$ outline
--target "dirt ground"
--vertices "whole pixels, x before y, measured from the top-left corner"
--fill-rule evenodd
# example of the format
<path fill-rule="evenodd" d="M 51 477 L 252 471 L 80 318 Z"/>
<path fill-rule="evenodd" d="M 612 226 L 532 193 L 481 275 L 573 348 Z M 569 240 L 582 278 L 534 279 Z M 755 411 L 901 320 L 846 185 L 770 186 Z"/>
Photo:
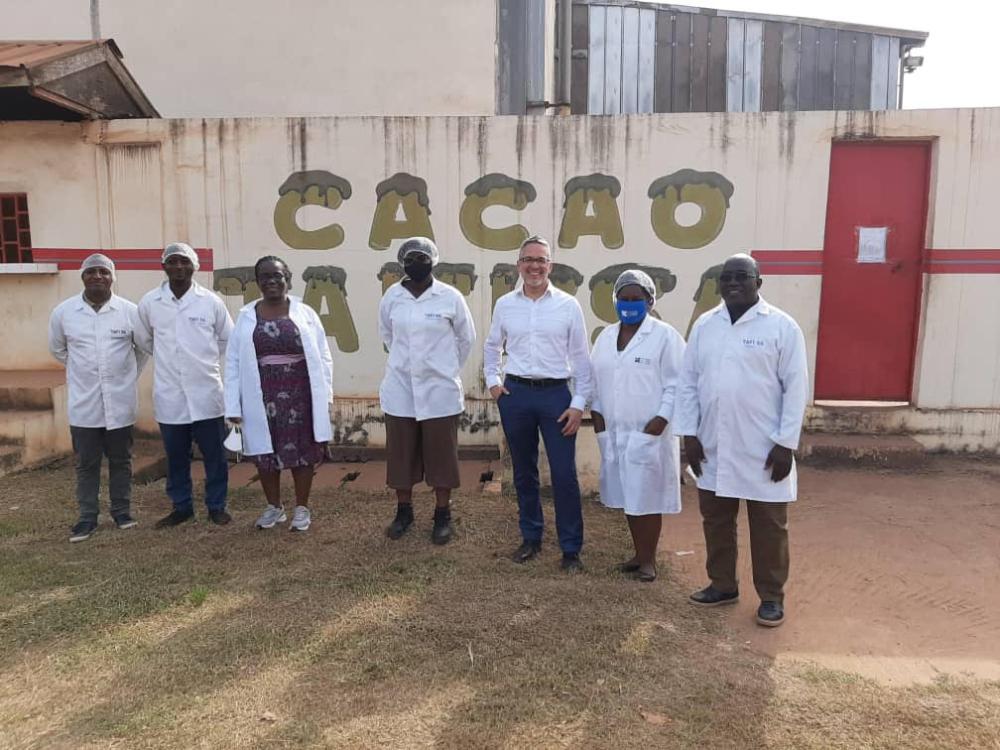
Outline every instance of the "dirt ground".
<path fill-rule="evenodd" d="M 66 532 L 74 519 L 71 469 L 66 465 L 0 478 L 0 748 L 572 747 L 673 748 L 1000 748 L 1000 462 L 938 457 L 923 471 L 802 468 L 800 501 L 791 512 L 792 572 L 784 627 L 769 631 L 753 624 L 754 596 L 746 554 L 741 560 L 743 601 L 734 607 L 703 612 L 686 604 L 687 593 L 703 584 L 703 548 L 693 488 L 684 487 L 685 512 L 665 523 L 659 581 L 649 585 L 626 580 L 613 567 L 630 552 L 623 518 L 589 500 L 586 504 L 585 574 L 568 577 L 558 571 L 558 552 L 550 541 L 536 563 L 518 567 L 505 558 L 517 541 L 516 511 L 511 493 L 488 495 L 469 488 L 456 499 L 457 539 L 443 549 L 429 545 L 430 498 L 419 496 L 414 531 L 396 544 L 381 535 L 394 507 L 385 492 L 364 489 L 368 476 L 339 480 L 359 467 L 328 467 L 315 497 L 314 528 L 305 536 L 252 530 L 261 503 L 257 484 L 231 491 L 234 524 L 220 529 L 200 520 L 164 533 L 150 527 L 167 508 L 162 482 L 138 488 L 133 499 L 140 528 L 122 533 L 105 525 L 92 541 L 70 546 Z"/>
<path fill-rule="evenodd" d="M 754 649 L 781 659 L 800 659 L 854 672 L 892 685 L 931 681 L 942 675 L 971 675 L 1000 681 L 1000 462 L 938 458 L 925 471 L 905 472 L 883 470 L 805 469 L 800 472 L 800 501 L 789 511 L 791 571 L 786 593 L 787 624 L 775 630 L 763 630 L 750 621 L 758 601 L 753 590 L 748 551 L 741 543 L 741 603 L 721 614 L 736 636 L 745 638 Z M 678 578 L 699 585 L 704 568 L 704 548 L 694 490 L 685 487 L 685 509 L 676 522 L 667 524 L 663 545 Z M 676 557 L 677 550 L 693 550 L 695 555 Z M 740 536 L 746 535 L 745 519 L 741 519 Z"/>

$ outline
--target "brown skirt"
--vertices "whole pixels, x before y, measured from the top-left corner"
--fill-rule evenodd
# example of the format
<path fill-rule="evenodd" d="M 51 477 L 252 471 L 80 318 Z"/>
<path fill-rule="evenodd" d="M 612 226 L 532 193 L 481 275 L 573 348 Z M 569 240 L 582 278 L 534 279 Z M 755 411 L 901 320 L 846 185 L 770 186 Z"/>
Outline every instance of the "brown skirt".
<path fill-rule="evenodd" d="M 458 454 L 458 427 L 460 415 L 455 415 L 418 421 L 414 418 L 393 416 L 386 414 L 387 486 L 393 489 L 408 490 L 424 479 L 429 487 L 454 489 L 460 486 Z"/>

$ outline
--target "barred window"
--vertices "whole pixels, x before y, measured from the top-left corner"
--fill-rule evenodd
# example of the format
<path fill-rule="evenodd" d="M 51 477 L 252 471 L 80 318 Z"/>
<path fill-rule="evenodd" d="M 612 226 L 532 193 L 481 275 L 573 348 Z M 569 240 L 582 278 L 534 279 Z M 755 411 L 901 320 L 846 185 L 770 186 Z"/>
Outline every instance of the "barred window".
<path fill-rule="evenodd" d="M 0 263 L 32 263 L 31 242 L 27 200 L 27 195 L 23 193 L 0 193 Z"/>

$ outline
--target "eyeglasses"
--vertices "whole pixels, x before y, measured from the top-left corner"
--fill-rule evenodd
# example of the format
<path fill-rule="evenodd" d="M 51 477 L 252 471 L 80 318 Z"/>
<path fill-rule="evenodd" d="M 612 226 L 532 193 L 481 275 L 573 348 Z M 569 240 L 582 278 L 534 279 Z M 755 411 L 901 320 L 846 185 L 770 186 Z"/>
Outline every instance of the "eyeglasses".
<path fill-rule="evenodd" d="M 758 278 L 756 274 L 750 273 L 743 271 L 730 273 L 730 272 L 721 273 L 719 276 L 720 283 L 728 283 L 734 281 L 742 283 L 754 278 Z"/>
<path fill-rule="evenodd" d="M 518 259 L 518 263 L 526 265 L 533 264 L 540 264 L 542 265 L 550 263 L 550 258 L 546 257 L 525 256 Z"/>
<path fill-rule="evenodd" d="M 276 272 L 277 273 L 263 273 L 259 274 L 257 278 L 259 282 L 276 281 L 280 281 L 285 280 L 284 274 Z"/>

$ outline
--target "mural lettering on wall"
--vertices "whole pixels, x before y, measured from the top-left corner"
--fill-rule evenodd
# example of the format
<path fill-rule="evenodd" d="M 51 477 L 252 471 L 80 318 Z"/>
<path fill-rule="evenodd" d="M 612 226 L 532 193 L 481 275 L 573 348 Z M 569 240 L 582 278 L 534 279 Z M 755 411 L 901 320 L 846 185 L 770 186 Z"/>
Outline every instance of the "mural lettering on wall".
<path fill-rule="evenodd" d="M 373 217 L 369 239 L 369 247 L 378 250 L 387 250 L 394 239 L 404 239 L 415 236 L 422 236 L 434 239 L 430 218 L 429 198 L 426 181 L 419 177 L 401 172 L 379 183 L 376 187 L 377 202 Z"/>
<path fill-rule="evenodd" d="M 648 188 L 651 224 L 656 237 L 669 246 L 680 249 L 696 249 L 708 245 L 721 234 L 734 190 L 733 184 L 720 173 L 682 169 L 653 181 Z M 285 244 L 294 249 L 333 249 L 344 242 L 344 229 L 336 222 L 312 231 L 301 228 L 296 219 L 299 210 L 309 204 L 335 209 L 352 196 L 351 182 L 326 170 L 293 172 L 281 186 L 274 212 L 274 229 Z M 597 236 L 608 250 L 624 246 L 624 234 L 617 200 L 622 186 L 615 176 L 595 173 L 571 178 L 564 186 L 563 214 L 558 235 L 558 246 L 574 249 L 582 236 Z M 536 199 L 537 193 L 532 183 L 494 172 L 473 181 L 465 189 L 465 197 L 458 213 L 459 227 L 468 241 L 479 248 L 500 251 L 514 250 L 531 234 L 521 223 L 498 228 L 485 225 L 482 213 L 491 206 L 502 206 L 520 212 Z M 376 185 L 376 202 L 369 237 L 369 247 L 378 250 L 388 249 L 393 241 L 419 235 L 434 239 L 426 180 L 401 171 Z M 676 215 L 679 206 L 690 203 L 699 208 L 699 219 L 689 226 L 678 223 Z"/>
<path fill-rule="evenodd" d="M 499 297 L 513 290 L 518 279 L 518 273 L 516 264 L 498 263 L 494 267 L 490 274 L 491 294 L 491 312 Z M 549 278 L 553 285 L 569 294 L 575 296 L 578 289 L 582 284 L 584 276 L 574 268 L 565 264 L 553 263 Z"/>
<path fill-rule="evenodd" d="M 465 198 L 459 211 L 459 225 L 466 239 L 475 246 L 486 249 L 501 251 L 518 249 L 522 243 L 530 234 L 529 230 L 520 223 L 501 228 L 488 227 L 483 221 L 482 214 L 489 206 L 503 206 L 519 212 L 536 199 L 536 190 L 531 183 L 513 178 L 501 173 L 491 173 L 476 180 L 465 188 Z"/>
<path fill-rule="evenodd" d="M 693 325 L 701 315 L 717 306 L 721 301 L 721 296 L 719 290 L 719 275 L 722 270 L 722 264 L 710 266 L 701 276 L 699 284 L 693 298 L 695 305 L 684 337 L 689 338 Z"/>
<path fill-rule="evenodd" d="M 619 180 L 613 176 L 596 173 L 572 178 L 564 186 L 564 211 L 557 244 L 564 248 L 575 248 L 581 235 L 598 235 L 607 249 L 619 249 L 624 243 L 624 235 L 617 200 L 622 188 Z"/>
<path fill-rule="evenodd" d="M 343 268 L 323 265 L 307 267 L 301 276 L 307 284 L 303 297 L 304 303 L 310 305 L 319 315 L 327 335 L 335 338 L 339 350 L 343 352 L 356 352 L 360 348 L 358 335 L 348 303 L 346 286 L 347 274 Z"/>
<path fill-rule="evenodd" d="M 440 262 L 434 269 L 434 277 L 438 280 L 454 287 L 465 296 L 469 296 L 474 289 L 477 278 L 474 263 L 448 263 Z M 384 295 L 388 288 L 402 279 L 404 275 L 401 263 L 394 261 L 383 264 L 376 278 L 381 282 L 382 294 Z"/>
<path fill-rule="evenodd" d="M 305 269 L 301 277 L 306 283 L 302 297 L 304 303 L 313 308 L 320 317 L 327 335 L 335 339 L 338 349 L 343 352 L 356 352 L 360 348 L 358 335 L 347 300 L 346 281 L 347 275 L 344 269 L 333 266 L 312 266 Z M 245 304 L 262 297 L 254 276 L 254 269 L 251 265 L 213 270 L 213 289 L 223 296 L 240 296 Z"/>
<path fill-rule="evenodd" d="M 261 293 L 255 279 L 253 266 L 241 266 L 213 270 L 213 289 L 221 295 L 241 297 L 244 305 L 261 297 Z"/>
<path fill-rule="evenodd" d="M 628 269 L 638 268 L 648 274 L 656 285 L 655 300 L 670 292 L 677 286 L 677 276 L 668 269 L 631 263 L 623 263 L 607 267 L 593 275 L 588 283 L 591 293 L 590 306 L 597 317 L 609 324 L 618 322 L 613 292 L 615 283 L 622 272 Z M 594 342 L 605 326 L 598 326 L 592 332 L 591 341 Z M 652 315 L 659 317 L 654 310 Z"/>
<path fill-rule="evenodd" d="M 298 224 L 296 218 L 298 211 L 306 205 L 317 205 L 332 209 L 338 208 L 343 201 L 351 197 L 352 190 L 350 182 L 339 176 L 323 170 L 312 170 L 292 173 L 278 190 L 279 196 L 274 212 L 274 226 L 279 238 L 291 248 L 313 250 L 333 249 L 344 241 L 344 232 L 339 224 L 333 223 L 316 230 L 304 230 Z"/>
<path fill-rule="evenodd" d="M 651 223 L 655 234 L 665 244 L 681 249 L 694 249 L 702 247 L 713 241 L 722 230 L 734 188 L 733 184 L 721 174 L 714 172 L 701 172 L 690 169 L 683 169 L 653 181 L 648 190 L 648 197 L 652 199 L 650 210 Z M 683 226 L 676 221 L 675 210 L 683 203 L 693 203 L 701 209 L 701 215 L 697 222 L 689 226 Z"/>

